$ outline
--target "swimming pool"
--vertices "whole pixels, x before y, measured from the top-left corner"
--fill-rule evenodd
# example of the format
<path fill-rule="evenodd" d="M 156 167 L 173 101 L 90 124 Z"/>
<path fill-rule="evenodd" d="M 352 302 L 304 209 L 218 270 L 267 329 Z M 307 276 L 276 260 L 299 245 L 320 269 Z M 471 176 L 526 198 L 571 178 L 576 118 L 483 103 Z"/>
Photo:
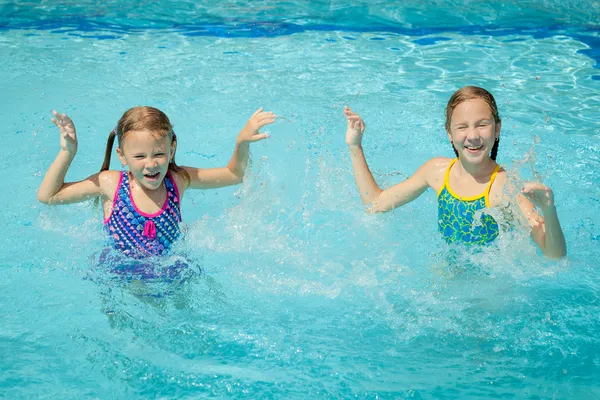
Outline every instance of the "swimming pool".
<path fill-rule="evenodd" d="M 358 2 L 351 7 L 342 2 L 227 2 L 215 7 L 208 2 L 77 2 L 9 2 L 1 4 L 0 46 L 3 129 L 4 227 L 0 269 L 0 397 L 12 398 L 386 398 L 600 398 L 600 245 L 600 155 L 600 7 L 597 2 L 414 2 L 400 7 L 393 2 Z M 58 136 L 49 119 L 53 107 L 72 116 L 78 129 L 81 148 L 67 177 L 81 178 L 99 170 L 108 133 L 126 108 L 141 104 L 157 106 L 171 118 L 179 139 L 178 163 L 204 167 L 225 165 L 239 130 L 259 105 L 283 117 L 270 128 L 272 138 L 253 146 L 251 170 L 243 186 L 187 193 L 181 210 L 188 232 L 179 248 L 204 271 L 184 283 L 127 284 L 107 278 L 94 262 L 104 243 L 100 216 L 91 203 L 51 209 L 34 199 L 42 176 L 58 150 Z M 541 258 L 521 230 L 502 236 L 495 247 L 473 254 L 461 251 L 450 268 L 447 261 L 450 251 L 437 234 L 434 193 L 388 215 L 365 216 L 355 189 L 344 139 L 343 104 L 353 106 L 367 121 L 365 153 L 379 183 L 386 186 L 405 178 L 430 156 L 452 154 L 443 129 L 443 108 L 452 91 L 466 84 L 482 85 L 496 96 L 503 125 L 498 161 L 524 178 L 537 177 L 553 188 L 569 249 L 568 259 L 556 262 Z"/>

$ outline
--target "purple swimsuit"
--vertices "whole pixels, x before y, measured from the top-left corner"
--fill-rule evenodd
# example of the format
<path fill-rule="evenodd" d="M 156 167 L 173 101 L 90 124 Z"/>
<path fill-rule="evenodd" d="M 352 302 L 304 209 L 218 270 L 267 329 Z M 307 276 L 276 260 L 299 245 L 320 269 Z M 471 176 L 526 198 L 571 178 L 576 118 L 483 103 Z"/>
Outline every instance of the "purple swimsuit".
<path fill-rule="evenodd" d="M 103 221 L 113 247 L 126 255 L 137 259 L 166 254 L 181 235 L 179 224 L 181 220 L 179 192 L 170 172 L 168 172 L 164 179 L 167 195 L 165 202 L 161 209 L 156 214 L 147 214 L 138 209 L 131 195 L 129 173 L 123 170 L 115 194 L 111 214 Z"/>

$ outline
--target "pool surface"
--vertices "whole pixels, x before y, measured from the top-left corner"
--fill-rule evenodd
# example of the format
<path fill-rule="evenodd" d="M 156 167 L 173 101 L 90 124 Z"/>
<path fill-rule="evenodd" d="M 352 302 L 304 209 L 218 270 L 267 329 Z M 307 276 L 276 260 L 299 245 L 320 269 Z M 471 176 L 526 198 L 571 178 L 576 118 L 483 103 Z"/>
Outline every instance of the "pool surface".
<path fill-rule="evenodd" d="M 600 399 L 600 3 L 593 1 L 429 1 L 422 2 L 360 1 L 275 2 L 137 1 L 126 2 L 0 1 L 0 79 L 2 114 L 3 231 L 0 252 L 0 397 L 10 399 L 358 398 L 475 399 L 506 398 L 557 399 Z M 181 256 L 192 261 L 186 274 L 176 281 L 128 281 L 111 276 L 97 261 L 106 244 L 100 212 L 91 202 L 62 207 L 48 207 L 36 201 L 36 190 L 59 148 L 59 134 L 50 121 L 52 108 L 70 114 L 77 127 L 80 148 L 66 179 L 81 179 L 100 170 L 106 139 L 125 109 L 138 105 L 153 105 L 167 113 L 178 135 L 178 164 L 202 167 L 224 166 L 231 155 L 237 134 L 258 106 L 281 116 L 268 130 L 272 137 L 252 146 L 252 158 L 244 184 L 231 188 L 186 192 L 181 209 L 187 233 L 165 265 Z M 445 102 L 457 88 L 469 84 L 485 87 L 495 95 L 503 122 L 498 160 L 517 183 L 536 178 L 553 188 L 569 251 L 568 258 L 556 262 L 540 256 L 523 227 L 502 233 L 496 244 L 481 251 L 447 246 L 437 232 L 435 193 L 430 191 L 409 205 L 384 215 L 366 216 L 356 191 L 344 138 L 346 123 L 341 109 L 348 104 L 366 119 L 365 153 L 379 185 L 389 186 L 411 175 L 428 157 L 453 155 L 443 127 Z"/>

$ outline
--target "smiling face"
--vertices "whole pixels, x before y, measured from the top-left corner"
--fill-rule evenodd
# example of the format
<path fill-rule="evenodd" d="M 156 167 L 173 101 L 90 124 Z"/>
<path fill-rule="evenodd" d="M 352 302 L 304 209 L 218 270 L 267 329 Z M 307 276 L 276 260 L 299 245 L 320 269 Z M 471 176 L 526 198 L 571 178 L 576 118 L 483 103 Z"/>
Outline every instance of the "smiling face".
<path fill-rule="evenodd" d="M 448 136 L 459 156 L 463 161 L 475 164 L 485 161 L 490 157 L 490 153 L 500 133 L 500 122 L 496 123 L 491 107 L 483 98 L 474 98 L 463 101 L 455 107 L 452 112 L 448 129 Z"/>
<path fill-rule="evenodd" d="M 175 150 L 175 144 L 169 135 L 161 135 L 146 130 L 130 131 L 125 134 L 117 150 L 117 152 L 122 164 L 128 166 L 133 177 L 143 188 L 154 190 L 160 187 L 167 173 L 170 161 L 173 157 Z"/>

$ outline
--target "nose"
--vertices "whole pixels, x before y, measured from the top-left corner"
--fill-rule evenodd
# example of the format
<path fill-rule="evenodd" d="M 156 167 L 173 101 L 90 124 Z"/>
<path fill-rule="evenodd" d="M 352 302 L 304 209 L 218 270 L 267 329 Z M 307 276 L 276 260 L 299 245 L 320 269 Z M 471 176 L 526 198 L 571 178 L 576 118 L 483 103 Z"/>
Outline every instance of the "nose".
<path fill-rule="evenodd" d="M 158 164 L 156 160 L 151 159 L 146 162 L 146 167 L 147 169 L 151 169 L 156 168 L 156 167 Z"/>
<path fill-rule="evenodd" d="M 467 129 L 466 138 L 468 140 L 475 140 L 479 139 L 479 133 L 475 127 L 469 127 L 471 128 Z"/>

